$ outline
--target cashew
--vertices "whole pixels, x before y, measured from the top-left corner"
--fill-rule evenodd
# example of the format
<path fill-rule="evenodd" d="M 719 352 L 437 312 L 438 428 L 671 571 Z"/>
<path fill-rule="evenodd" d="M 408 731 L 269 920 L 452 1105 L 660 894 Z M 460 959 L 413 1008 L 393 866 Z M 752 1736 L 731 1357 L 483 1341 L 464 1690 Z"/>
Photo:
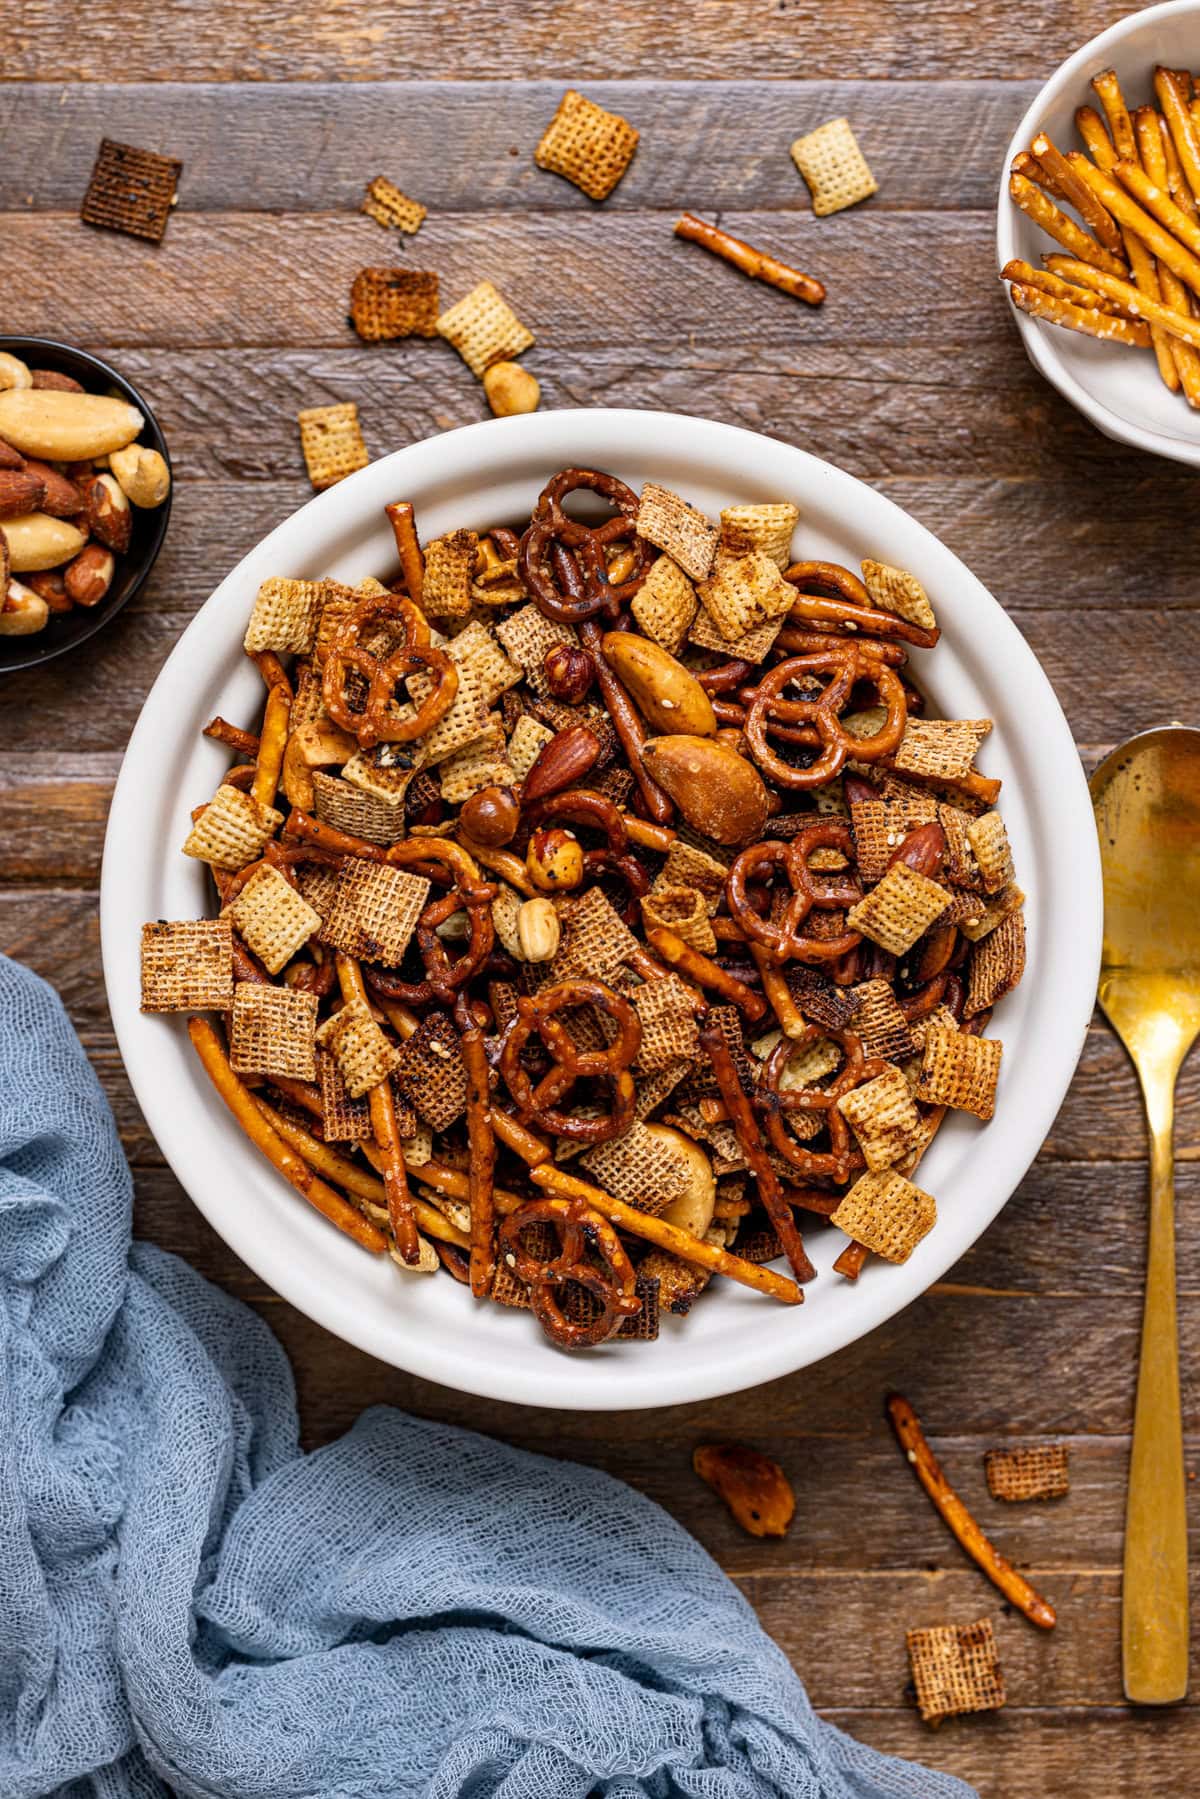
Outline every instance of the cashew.
<path fill-rule="evenodd" d="M 76 556 L 87 541 L 86 535 L 69 522 L 41 512 L 31 512 L 5 521 L 3 529 L 9 548 L 12 570 L 17 573 L 42 570 L 58 566 Z"/>
<path fill-rule="evenodd" d="M 139 444 L 132 444 L 125 448 L 113 451 L 108 458 L 110 468 L 131 503 L 140 508 L 155 508 L 165 500 L 170 489 L 170 473 L 165 460 L 159 452 Z"/>
<path fill-rule="evenodd" d="M 533 412 L 539 404 L 540 388 L 536 378 L 528 371 L 513 361 L 502 361 L 492 365 L 483 375 L 483 384 L 490 407 L 495 415 L 502 416 Z"/>
<path fill-rule="evenodd" d="M 648 1124 L 644 1129 L 687 1160 L 689 1171 L 688 1187 L 660 1213 L 661 1219 L 701 1239 L 712 1223 L 716 1194 L 716 1181 L 710 1160 L 704 1150 L 691 1139 L 672 1127 L 660 1124 Z"/>
<path fill-rule="evenodd" d="M 13 580 L 8 583 L 7 595 L 0 611 L 0 635 L 27 635 L 36 633 L 44 628 L 49 616 L 49 609 L 45 600 L 34 593 L 22 583 Z"/>
<path fill-rule="evenodd" d="M 75 461 L 107 454 L 133 442 L 145 423 L 137 408 L 121 399 L 95 394 L 28 388 L 0 392 L 0 437 L 24 454 L 56 461 Z"/>
<path fill-rule="evenodd" d="M 30 389 L 33 383 L 31 372 L 26 364 L 15 356 L 8 353 L 0 352 L 0 390 L 19 390 Z"/>

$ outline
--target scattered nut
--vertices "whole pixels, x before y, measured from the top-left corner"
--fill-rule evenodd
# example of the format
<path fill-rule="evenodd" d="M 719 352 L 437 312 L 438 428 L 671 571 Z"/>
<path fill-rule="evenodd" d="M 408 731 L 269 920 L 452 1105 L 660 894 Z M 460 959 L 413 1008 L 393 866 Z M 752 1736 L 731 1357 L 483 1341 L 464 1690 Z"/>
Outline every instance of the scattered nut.
<path fill-rule="evenodd" d="M 502 361 L 494 364 L 484 372 L 483 381 L 486 396 L 493 413 L 498 416 L 529 413 L 537 409 L 540 398 L 540 387 L 535 377 L 515 361 Z"/>
<path fill-rule="evenodd" d="M 549 899 L 540 896 L 524 900 L 517 913 L 517 939 L 521 960 L 536 963 L 551 961 L 557 953 L 560 939 L 560 925 L 557 912 Z"/>
<path fill-rule="evenodd" d="M 521 811 L 512 787 L 492 785 L 481 789 L 467 799 L 460 810 L 460 824 L 473 840 L 486 847 L 498 848 L 508 844 L 516 834 Z"/>
<path fill-rule="evenodd" d="M 110 468 L 131 503 L 140 508 L 153 508 L 163 503 L 170 491 L 171 479 L 167 463 L 159 451 L 137 444 L 133 444 L 123 449 L 113 451 L 109 457 Z"/>
<path fill-rule="evenodd" d="M 595 668 L 591 655 L 581 647 L 566 643 L 553 645 L 545 656 L 543 670 L 547 686 L 552 696 L 564 704 L 579 704 L 587 694 L 594 680 Z"/>
<path fill-rule="evenodd" d="M 132 531 L 132 512 L 129 500 L 113 473 L 104 473 L 94 479 L 87 490 L 87 519 L 92 535 L 112 550 L 122 554 L 128 549 Z"/>
<path fill-rule="evenodd" d="M 693 1469 L 724 1500 L 735 1520 L 749 1534 L 756 1537 L 784 1535 L 794 1516 L 795 1498 L 791 1486 L 779 1464 L 757 1451 L 742 1444 L 699 1445 L 693 1453 Z"/>
<path fill-rule="evenodd" d="M 31 388 L 33 384 L 31 372 L 25 363 L 10 353 L 0 353 L 0 390 L 22 390 Z"/>
<path fill-rule="evenodd" d="M 583 851 L 577 839 L 568 831 L 556 827 L 534 831 L 526 853 L 526 867 L 532 883 L 543 892 L 572 890 L 582 882 L 584 870 Z"/>
<path fill-rule="evenodd" d="M 10 553 L 12 570 L 17 573 L 42 570 L 58 566 L 82 550 L 87 541 L 86 534 L 65 520 L 54 518 L 44 512 L 32 511 L 21 516 L 5 519 L 3 527 Z"/>
<path fill-rule="evenodd" d="M 48 607 L 44 600 L 19 581 L 9 580 L 3 606 L 0 610 L 0 635 L 30 635 L 44 628 L 48 619 Z"/>
<path fill-rule="evenodd" d="M 64 587 L 69 598 L 76 604 L 88 607 L 96 605 L 108 593 L 115 571 L 115 557 L 103 544 L 89 544 L 64 569 Z"/>

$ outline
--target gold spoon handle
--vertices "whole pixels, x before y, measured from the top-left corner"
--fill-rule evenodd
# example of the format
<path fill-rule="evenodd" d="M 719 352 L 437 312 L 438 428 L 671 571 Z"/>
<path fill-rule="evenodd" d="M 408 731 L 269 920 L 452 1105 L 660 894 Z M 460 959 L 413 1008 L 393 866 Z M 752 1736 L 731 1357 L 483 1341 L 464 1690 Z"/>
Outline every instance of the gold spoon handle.
<path fill-rule="evenodd" d="M 1178 1362 L 1174 1224 L 1173 1115 L 1175 1067 L 1141 1071 L 1151 1134 L 1149 1243 L 1139 1370 L 1127 1502 L 1122 1605 L 1123 1684 L 1127 1699 L 1140 1704 L 1165 1704 L 1184 1699 L 1188 1677 L 1188 1587 L 1185 1488 Z"/>

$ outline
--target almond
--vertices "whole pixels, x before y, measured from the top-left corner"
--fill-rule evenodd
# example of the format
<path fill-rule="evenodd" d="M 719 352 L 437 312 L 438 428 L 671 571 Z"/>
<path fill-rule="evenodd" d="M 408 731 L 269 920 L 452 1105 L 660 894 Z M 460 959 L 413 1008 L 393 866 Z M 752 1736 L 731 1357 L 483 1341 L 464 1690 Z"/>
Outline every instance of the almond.
<path fill-rule="evenodd" d="M 598 736 L 586 726 L 580 725 L 559 732 L 542 748 L 528 772 L 521 788 L 522 804 L 528 804 L 576 785 L 595 763 L 600 753 L 601 746 Z"/>
<path fill-rule="evenodd" d="M 24 466 L 24 459 L 14 447 L 0 438 L 0 470 L 21 470 Z"/>
<path fill-rule="evenodd" d="M 64 584 L 67 595 L 76 604 L 87 607 L 95 606 L 107 593 L 111 585 L 115 568 L 115 559 L 111 551 L 100 544 L 89 544 L 69 563 L 64 572 Z"/>
<path fill-rule="evenodd" d="M 37 476 L 44 486 L 44 493 L 39 509 L 57 518 L 73 518 L 86 508 L 83 494 L 73 481 L 48 463 L 35 459 L 27 459 L 25 463 L 26 472 Z"/>
<path fill-rule="evenodd" d="M 30 369 L 32 387 L 36 390 L 53 390 L 80 393 L 85 391 L 81 384 L 69 376 L 56 371 L 41 369 Z"/>
<path fill-rule="evenodd" d="M 27 469 L 23 471 L 0 469 L 0 519 L 16 517 L 39 509 L 44 505 L 45 485 L 38 476 Z"/>
<path fill-rule="evenodd" d="M 109 472 L 96 477 L 87 490 L 87 519 L 92 535 L 112 550 L 122 554 L 128 549 L 132 530 L 132 512 L 129 500 L 116 478 Z"/>
<path fill-rule="evenodd" d="M 675 802 L 686 821 L 704 835 L 723 845 L 743 844 L 760 836 L 769 813 L 769 794 L 756 767 L 736 751 L 713 738 L 691 735 L 670 735 L 649 739 L 642 747 L 642 762 L 648 774 Z"/>

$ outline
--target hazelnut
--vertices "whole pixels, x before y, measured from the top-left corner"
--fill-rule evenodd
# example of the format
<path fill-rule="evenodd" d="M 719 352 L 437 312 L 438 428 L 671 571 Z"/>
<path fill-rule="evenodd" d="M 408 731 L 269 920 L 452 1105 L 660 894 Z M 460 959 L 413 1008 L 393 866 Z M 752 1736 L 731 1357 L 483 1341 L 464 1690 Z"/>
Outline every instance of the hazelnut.
<path fill-rule="evenodd" d="M 491 785 L 481 789 L 467 799 L 460 810 L 460 824 L 474 841 L 486 847 L 498 848 L 510 843 L 518 827 L 520 811 L 516 795 L 511 787 Z"/>
<path fill-rule="evenodd" d="M 92 535 L 108 548 L 120 553 L 128 550 L 132 529 L 132 513 L 129 500 L 113 474 L 105 473 L 96 477 L 87 490 L 87 519 Z"/>
<path fill-rule="evenodd" d="M 584 871 L 583 851 L 577 839 L 569 832 L 560 828 L 548 828 L 535 831 L 530 840 L 526 854 L 526 867 L 532 883 L 543 892 L 572 890 L 581 883 Z"/>
<path fill-rule="evenodd" d="M 584 699 L 594 680 L 595 668 L 590 654 L 581 647 L 567 643 L 559 643 L 549 650 L 544 658 L 543 669 L 547 686 L 552 696 L 563 704 L 578 704 Z"/>
<path fill-rule="evenodd" d="M 550 899 L 540 896 L 523 901 L 517 913 L 516 928 L 519 953 L 522 960 L 536 963 L 552 961 L 557 952 L 560 936 L 560 926 L 558 916 Z"/>
<path fill-rule="evenodd" d="M 528 371 L 515 362 L 501 361 L 492 365 L 483 375 L 483 384 L 490 407 L 497 417 L 533 412 L 539 404 L 540 388 L 536 378 Z"/>
<path fill-rule="evenodd" d="M 88 607 L 96 605 L 107 593 L 111 585 L 115 569 L 115 560 L 112 552 L 101 544 L 93 543 L 87 545 L 64 569 L 64 585 L 67 596 L 76 604 Z"/>
<path fill-rule="evenodd" d="M 129 501 L 138 508 L 153 508 L 163 503 L 170 489 L 170 473 L 164 458 L 158 451 L 139 444 L 132 444 L 123 449 L 111 452 L 108 460 L 112 471 Z"/>

